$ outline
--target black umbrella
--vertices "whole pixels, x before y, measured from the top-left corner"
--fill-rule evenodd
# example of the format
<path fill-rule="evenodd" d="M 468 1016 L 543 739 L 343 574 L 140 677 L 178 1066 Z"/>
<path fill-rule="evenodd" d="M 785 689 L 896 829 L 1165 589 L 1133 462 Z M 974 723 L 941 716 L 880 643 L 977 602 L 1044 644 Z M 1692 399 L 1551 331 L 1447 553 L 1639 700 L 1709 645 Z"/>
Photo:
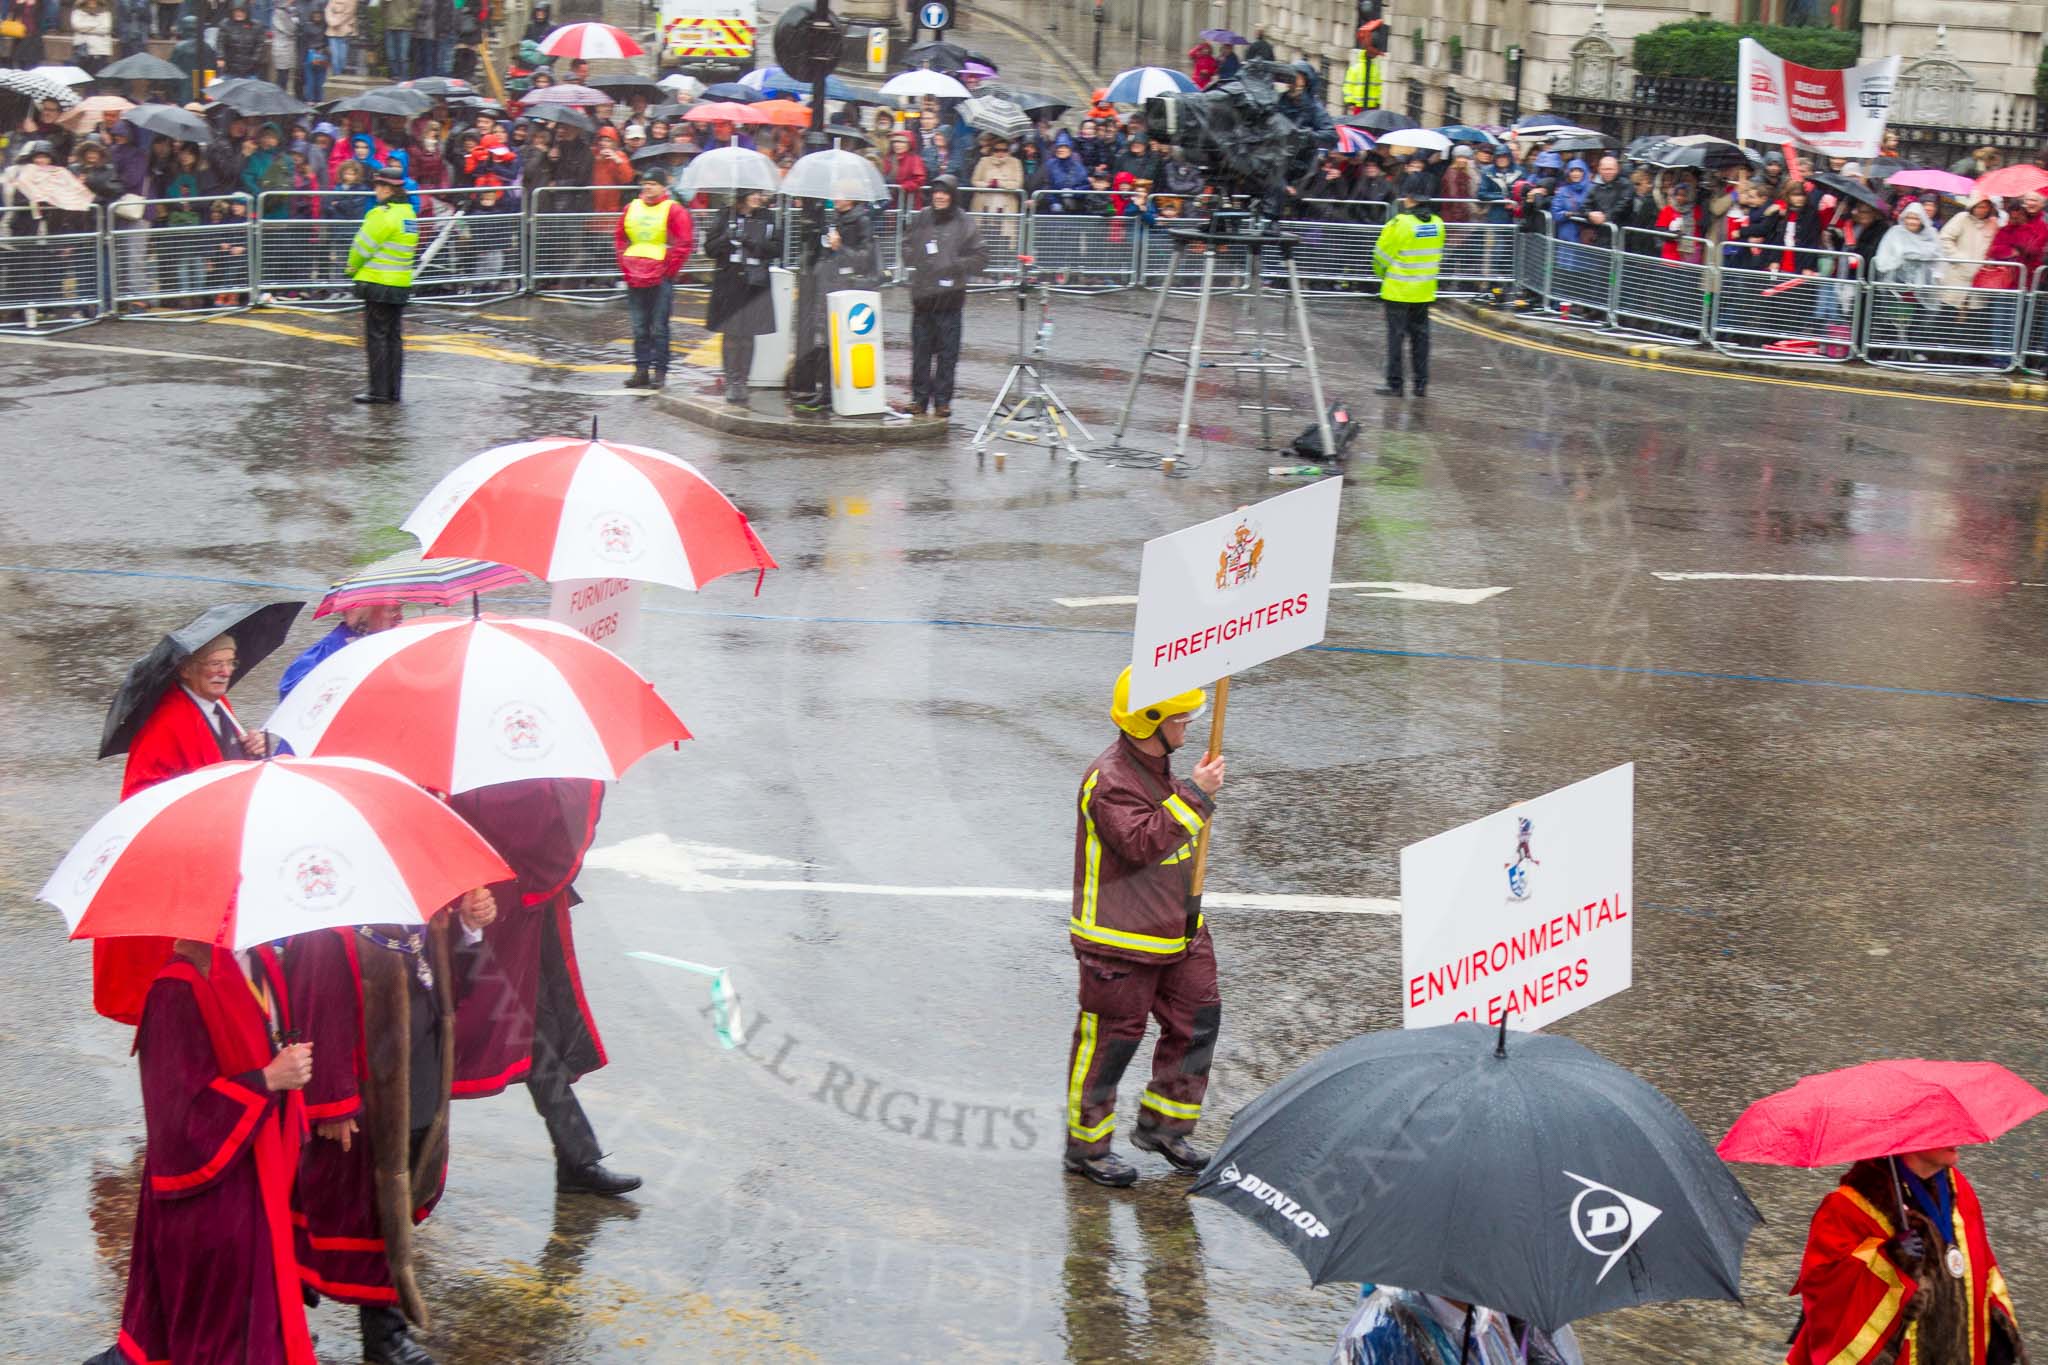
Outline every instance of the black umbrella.
<path fill-rule="evenodd" d="M 645 96 L 651 101 L 660 101 L 667 95 L 651 78 L 627 74 L 590 77 L 583 83 L 593 88 L 614 95 L 619 102 L 624 102 L 636 94 Z"/>
<path fill-rule="evenodd" d="M 1334 121 L 1339 126 L 1347 126 L 1377 133 L 1407 128 L 1413 126 L 1412 122 L 1396 111 L 1384 108 L 1367 110 L 1357 114 L 1347 115 Z"/>
<path fill-rule="evenodd" d="M 1871 183 L 1882 183 L 1889 180 L 1892 176 L 1908 168 L 1907 163 L 1897 157 L 1881 156 L 1864 164 L 1864 174 Z"/>
<path fill-rule="evenodd" d="M 905 50 L 901 57 L 909 68 L 925 67 L 929 69 L 948 72 L 957 72 L 970 62 L 979 63 L 998 70 L 997 64 L 978 52 L 946 40 L 936 40 L 915 45 Z"/>
<path fill-rule="evenodd" d="M 734 82 L 721 82 L 706 87 L 698 97 L 698 101 L 727 101 L 751 104 L 763 98 L 760 92 L 750 87 Z"/>
<path fill-rule="evenodd" d="M 1367 1034 L 1329 1050 L 1247 1105 L 1190 1193 L 1217 1199 L 1258 1224 L 1303 1262 L 1314 1282 L 1389 1283 L 1501 1310 L 1549 1331 L 1586 1316 L 1642 1303 L 1692 1298 L 1737 1299 L 1743 1243 L 1761 1218 L 1737 1181 L 1682 1112 L 1650 1084 L 1569 1039 L 1461 1024 Z"/>
<path fill-rule="evenodd" d="M 652 163 L 665 164 L 679 157 L 695 155 L 697 148 L 669 142 L 645 145 L 631 153 L 630 160 L 636 165 Z"/>
<path fill-rule="evenodd" d="M 334 102 L 326 107 L 329 114 L 354 112 L 411 117 L 426 113 L 433 108 L 433 97 L 422 89 L 388 86 L 366 91 Z"/>
<path fill-rule="evenodd" d="M 1034 117 L 1056 118 L 1074 106 L 1072 101 L 1041 92 L 1000 85 L 983 84 L 976 93 L 982 96 L 996 96 L 1009 100 Z"/>
<path fill-rule="evenodd" d="M 146 52 L 139 52 L 110 63 L 100 68 L 96 75 L 97 80 L 142 80 L 156 82 L 183 83 L 188 75 L 172 63 Z"/>
<path fill-rule="evenodd" d="M 645 115 L 648 120 L 661 119 L 675 120 L 679 118 L 694 105 L 670 101 L 650 106 Z"/>
<path fill-rule="evenodd" d="M 1658 166 L 1670 168 L 1723 169 L 1746 166 L 1753 170 L 1762 170 L 1762 157 L 1733 142 L 1709 135 L 1687 135 L 1662 139 L 1637 158 Z"/>
<path fill-rule="evenodd" d="M 577 129 L 586 133 L 596 133 L 596 123 L 587 115 L 572 106 L 558 105 L 540 105 L 526 110 L 525 117 L 535 121 L 550 122 Z"/>
<path fill-rule="evenodd" d="M 209 143 L 212 137 L 211 129 L 202 117 L 177 106 L 145 103 L 134 107 L 123 115 L 124 120 L 137 127 L 158 135 L 202 145 Z"/>
<path fill-rule="evenodd" d="M 420 91 L 432 97 L 442 98 L 463 95 L 474 95 L 478 92 L 474 85 L 463 79 L 444 76 L 428 76 L 400 82 L 398 87 Z"/>
<path fill-rule="evenodd" d="M 1888 205 L 1881 194 L 1864 183 L 1836 173 L 1824 172 L 1811 175 L 1812 183 L 1824 187 L 1839 196 L 1855 200 L 1883 212 L 1888 211 Z"/>
<path fill-rule="evenodd" d="M 237 663 L 233 679 L 236 683 L 283 642 L 304 601 L 287 601 L 261 605 L 238 603 L 215 606 L 162 638 L 151 652 L 131 666 L 107 713 L 99 758 L 127 751 L 135 734 L 173 678 L 176 670 L 191 654 L 221 634 L 233 634 L 237 648 Z"/>
<path fill-rule="evenodd" d="M 244 79 L 224 84 L 213 97 L 221 104 L 246 117 L 287 116 L 312 112 L 313 107 L 271 83 L 254 79 Z"/>

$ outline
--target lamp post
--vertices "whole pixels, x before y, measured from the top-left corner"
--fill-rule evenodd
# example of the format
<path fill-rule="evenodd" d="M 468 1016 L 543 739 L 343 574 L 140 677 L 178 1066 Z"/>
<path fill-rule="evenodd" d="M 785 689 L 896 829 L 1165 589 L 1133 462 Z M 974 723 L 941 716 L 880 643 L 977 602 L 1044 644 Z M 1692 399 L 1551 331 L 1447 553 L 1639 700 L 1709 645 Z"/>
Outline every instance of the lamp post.
<path fill-rule="evenodd" d="M 1101 71 L 1104 27 L 1105 23 L 1104 0 L 1095 0 L 1093 13 L 1094 23 L 1094 37 L 1091 70 L 1098 75 Z"/>
<path fill-rule="evenodd" d="M 1511 45 L 1505 52 L 1509 76 L 1512 83 L 1512 94 L 1505 117 L 1510 123 L 1521 115 L 1520 96 L 1523 74 L 1523 48 L 1519 45 Z"/>

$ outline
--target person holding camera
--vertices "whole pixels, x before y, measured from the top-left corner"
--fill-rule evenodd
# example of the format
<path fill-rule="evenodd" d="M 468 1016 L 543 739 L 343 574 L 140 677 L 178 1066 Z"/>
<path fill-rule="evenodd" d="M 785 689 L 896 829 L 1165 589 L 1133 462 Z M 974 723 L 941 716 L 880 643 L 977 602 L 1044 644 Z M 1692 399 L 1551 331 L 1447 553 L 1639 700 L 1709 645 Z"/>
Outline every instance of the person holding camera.
<path fill-rule="evenodd" d="M 782 244 L 779 231 L 765 190 L 748 190 L 718 212 L 706 234 L 703 251 L 714 264 L 713 284 L 707 310 L 706 327 L 721 334 L 725 403 L 740 407 L 748 407 L 748 387 L 756 336 L 775 332 L 774 308 L 770 286 L 770 263 L 779 259 Z"/>
<path fill-rule="evenodd" d="M 904 231 L 901 250 L 909 271 L 912 306 L 912 339 L 911 414 L 924 415 L 928 410 L 943 418 L 950 416 L 955 374 L 961 341 L 967 282 L 987 266 L 987 253 L 976 222 L 959 210 L 957 179 L 945 174 L 930 183 L 930 206 L 916 214 Z"/>

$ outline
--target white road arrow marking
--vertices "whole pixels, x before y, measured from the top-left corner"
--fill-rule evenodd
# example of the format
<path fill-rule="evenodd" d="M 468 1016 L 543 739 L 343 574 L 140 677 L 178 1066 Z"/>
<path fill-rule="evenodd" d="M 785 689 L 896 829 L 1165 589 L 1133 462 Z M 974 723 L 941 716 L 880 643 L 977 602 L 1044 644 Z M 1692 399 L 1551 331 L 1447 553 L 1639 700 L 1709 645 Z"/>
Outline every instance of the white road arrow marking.
<path fill-rule="evenodd" d="M 2048 584 L 2010 580 L 1982 580 L 1961 578 L 1807 574 L 1790 573 L 1700 572 L 1653 571 L 1653 576 L 1667 582 L 1730 581 L 1842 583 L 1891 583 L 1949 585 L 2020 586 L 2038 588 Z"/>
<path fill-rule="evenodd" d="M 1459 588 L 1404 581 L 1361 581 L 1330 584 L 1332 592 L 1355 592 L 1357 597 L 1446 604 L 1474 605 L 1509 591 L 1510 587 L 1496 586 L 1473 588 Z M 1055 604 L 1072 609 L 1111 606 L 1133 606 L 1139 601 L 1136 596 L 1111 596 L 1055 598 Z"/>
<path fill-rule="evenodd" d="M 1013 900 L 1062 904 L 1072 902 L 1071 888 L 1049 889 L 875 884 L 775 877 L 718 875 L 719 870 L 767 871 L 805 867 L 803 863 L 713 845 L 677 841 L 657 831 L 594 850 L 584 859 L 586 868 L 612 871 L 697 893 L 791 892 L 925 898 Z M 1399 900 L 1303 894 L 1238 893 L 1210 890 L 1203 897 L 1204 909 L 1267 910 L 1309 913 L 1398 915 Z"/>

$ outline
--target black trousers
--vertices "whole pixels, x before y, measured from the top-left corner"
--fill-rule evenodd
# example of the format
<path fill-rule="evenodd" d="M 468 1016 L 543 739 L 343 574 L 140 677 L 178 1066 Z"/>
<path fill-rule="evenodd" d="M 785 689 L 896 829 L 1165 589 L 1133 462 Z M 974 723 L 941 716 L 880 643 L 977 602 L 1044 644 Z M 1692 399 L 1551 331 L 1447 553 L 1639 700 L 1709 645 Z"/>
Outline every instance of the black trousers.
<path fill-rule="evenodd" d="M 721 346 L 723 370 L 728 395 L 735 394 L 746 395 L 754 354 L 756 337 L 750 332 L 728 332 L 723 334 Z"/>
<path fill-rule="evenodd" d="M 911 397 L 913 406 L 951 407 L 953 398 L 955 373 L 961 344 L 965 294 L 951 294 L 916 302 L 913 307 Z"/>
<path fill-rule="evenodd" d="M 1382 300 L 1386 329 L 1386 382 L 1389 387 L 1400 389 L 1404 383 L 1402 346 L 1405 337 L 1412 355 L 1414 390 L 1419 393 L 1425 390 L 1429 382 L 1430 330 L 1429 326 L 1430 304 L 1393 302 Z"/>
<path fill-rule="evenodd" d="M 559 1165 L 576 1168 L 596 1161 L 603 1155 L 590 1123 L 574 1092 L 565 1054 L 574 1027 L 580 1027 L 581 1017 L 574 989 L 567 976 L 555 918 L 552 914 L 546 916 L 536 1012 L 532 1063 L 526 1084 L 531 1098 L 547 1128 Z"/>
<path fill-rule="evenodd" d="M 402 332 L 403 304 L 372 301 L 364 301 L 364 334 L 368 376 L 368 392 L 374 396 L 397 400 L 401 398 L 403 359 Z"/>

